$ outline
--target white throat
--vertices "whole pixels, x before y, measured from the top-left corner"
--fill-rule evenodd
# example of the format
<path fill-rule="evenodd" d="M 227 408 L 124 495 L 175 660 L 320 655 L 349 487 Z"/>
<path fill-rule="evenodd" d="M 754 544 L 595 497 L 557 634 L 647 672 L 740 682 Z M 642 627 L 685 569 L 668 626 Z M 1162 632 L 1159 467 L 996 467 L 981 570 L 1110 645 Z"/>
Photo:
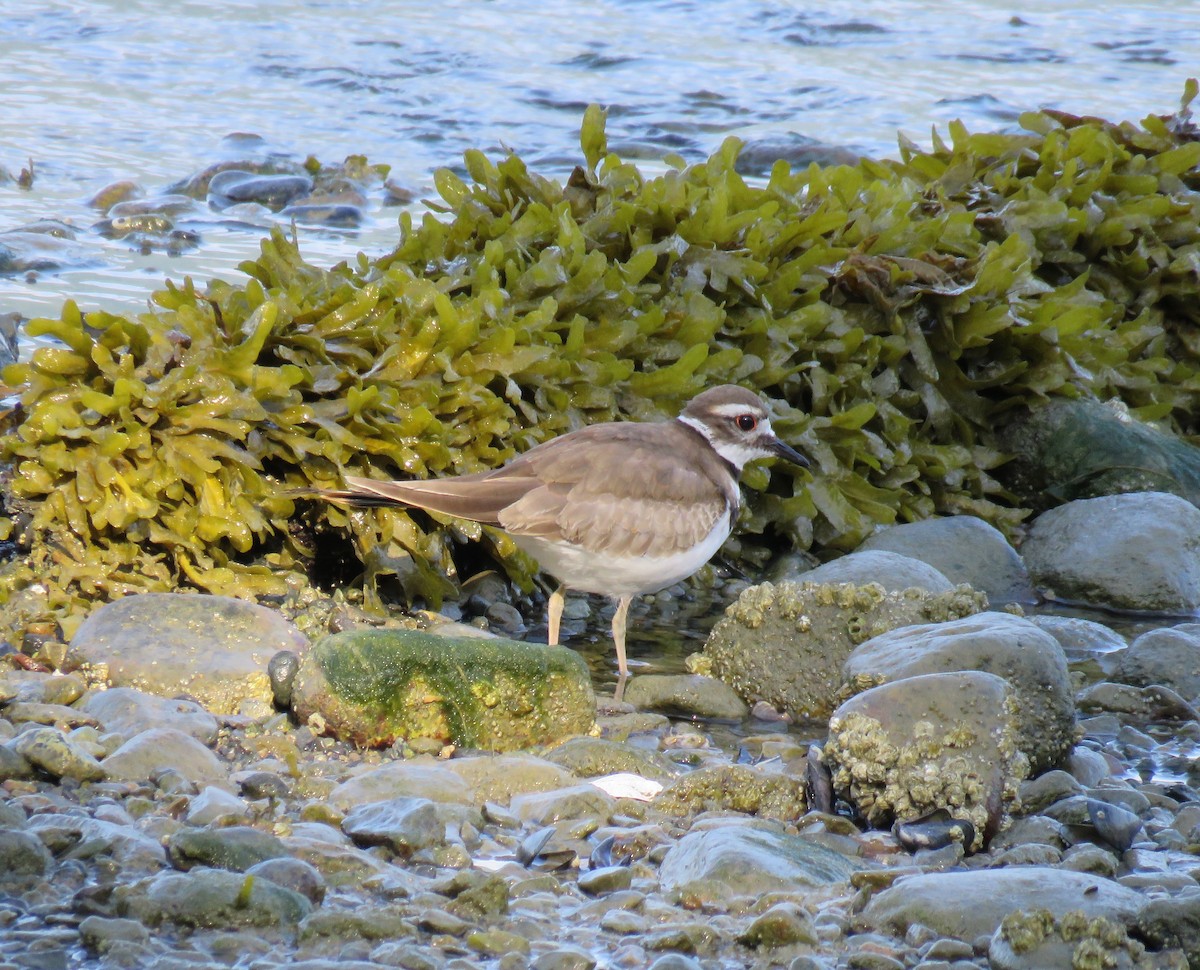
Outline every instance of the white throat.
<path fill-rule="evenodd" d="M 692 417 L 681 415 L 676 419 L 700 433 L 719 456 L 740 472 L 749 461 L 762 457 L 767 454 L 762 448 L 756 447 L 748 441 L 719 441 L 715 439 L 710 428 L 702 422 Z M 758 425 L 759 433 L 768 436 L 772 434 L 769 420 L 764 418 Z"/>

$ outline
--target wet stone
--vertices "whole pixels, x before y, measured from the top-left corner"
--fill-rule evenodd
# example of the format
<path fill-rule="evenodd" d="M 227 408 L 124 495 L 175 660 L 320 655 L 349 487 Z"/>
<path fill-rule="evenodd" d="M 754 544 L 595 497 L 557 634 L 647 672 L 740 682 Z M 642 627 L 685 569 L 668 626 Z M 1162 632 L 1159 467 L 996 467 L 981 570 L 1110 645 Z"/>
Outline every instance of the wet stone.
<path fill-rule="evenodd" d="M 445 828 L 432 801 L 423 798 L 401 797 L 357 807 L 349 812 L 342 824 L 343 831 L 361 846 L 385 845 L 400 856 L 410 856 L 413 852 L 443 842 Z"/>
<path fill-rule="evenodd" d="M 208 746 L 216 740 L 218 729 L 217 719 L 194 701 L 160 697 L 129 688 L 112 688 L 89 693 L 82 705 L 82 711 L 97 720 L 104 730 L 122 735 L 127 739 L 151 727 L 169 728 L 189 735 Z"/>
<path fill-rule="evenodd" d="M 19 733 L 11 743 L 13 749 L 35 767 L 56 778 L 67 778 L 78 781 L 94 781 L 105 777 L 106 771 L 94 757 L 55 728 L 46 727 L 29 730 Z"/>
<path fill-rule="evenodd" d="M 10 829 L 0 829 L 0 884 L 19 881 L 29 877 L 39 877 L 48 872 L 53 863 L 53 857 L 38 837 L 28 832 Z"/>
<path fill-rule="evenodd" d="M 775 904 L 754 919 L 737 940 L 746 946 L 772 949 L 798 943 L 814 945 L 818 943 L 818 936 L 810 915 L 794 903 L 783 902 Z"/>
<path fill-rule="evenodd" d="M 744 719 L 749 711 L 748 706 L 731 687 L 716 678 L 686 674 L 682 675 L 641 675 L 632 678 L 626 687 L 624 698 L 627 702 L 639 708 L 677 715 L 736 720 Z"/>
<path fill-rule="evenodd" d="M 133 737 L 100 763 L 111 778 L 138 781 L 146 780 L 168 771 L 174 771 L 183 779 L 194 785 L 224 783 L 227 775 L 225 766 L 216 755 L 192 736 L 170 728 L 157 728 L 144 731 Z"/>
<path fill-rule="evenodd" d="M 299 923 L 312 909 L 311 903 L 301 895 L 265 880 L 217 869 L 197 869 L 187 873 L 165 873 L 131 885 L 119 887 L 116 893 L 119 915 L 136 919 L 149 927 L 166 922 L 193 927 L 273 926 Z"/>
<path fill-rule="evenodd" d="M 600 896 L 623 890 L 629 889 L 632 884 L 632 872 L 627 866 L 607 866 L 583 873 L 579 876 L 578 885 L 581 890 L 589 895 Z"/>
<path fill-rule="evenodd" d="M 206 829 L 183 829 L 168 839 L 167 848 L 172 862 L 177 868 L 187 870 L 197 867 L 209 867 L 242 872 L 265 860 L 286 857 L 289 851 L 277 837 L 246 825 Z"/>
<path fill-rule="evenodd" d="M 203 826 L 223 818 L 244 818 L 250 810 L 242 799 L 220 788 L 208 786 L 190 801 L 186 816 L 187 822 L 192 825 Z"/>
<path fill-rule="evenodd" d="M 245 870 L 247 874 L 269 880 L 275 884 L 294 891 L 305 897 L 316 906 L 320 905 L 326 894 L 326 883 L 318 870 L 307 862 L 288 856 L 274 858 L 268 858 L 251 866 Z"/>
<path fill-rule="evenodd" d="M 95 610 L 83 622 L 70 641 L 70 663 L 92 682 L 111 687 L 131 687 L 164 697 L 186 694 L 196 699 L 212 714 L 234 714 L 245 700 L 256 700 L 269 706 L 273 698 L 266 667 L 272 656 L 285 648 L 301 654 L 307 649 L 307 639 L 287 620 L 274 610 L 232 597 L 167 593 L 145 593 L 120 598 Z"/>

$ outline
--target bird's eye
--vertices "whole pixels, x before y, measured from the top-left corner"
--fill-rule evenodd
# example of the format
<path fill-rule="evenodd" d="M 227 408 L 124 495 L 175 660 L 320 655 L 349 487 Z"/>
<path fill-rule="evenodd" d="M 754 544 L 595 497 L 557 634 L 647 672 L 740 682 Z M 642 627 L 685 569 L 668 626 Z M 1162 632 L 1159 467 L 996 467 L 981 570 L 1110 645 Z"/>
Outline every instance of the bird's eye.
<path fill-rule="evenodd" d="M 754 430 L 758 423 L 758 418 L 752 414 L 746 413 L 738 416 L 735 420 L 737 427 L 744 432 L 749 432 Z"/>

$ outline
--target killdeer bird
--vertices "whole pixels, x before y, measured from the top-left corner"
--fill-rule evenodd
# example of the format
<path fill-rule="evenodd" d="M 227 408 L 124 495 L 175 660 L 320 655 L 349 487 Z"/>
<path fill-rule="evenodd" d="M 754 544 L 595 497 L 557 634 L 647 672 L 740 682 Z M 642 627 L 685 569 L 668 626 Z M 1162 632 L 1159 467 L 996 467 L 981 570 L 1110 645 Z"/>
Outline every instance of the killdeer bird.
<path fill-rule="evenodd" d="M 565 590 L 604 594 L 618 602 L 611 626 L 621 679 L 627 675 L 625 644 L 627 613 L 634 596 L 667 588 L 692 574 L 718 550 L 732 530 L 740 504 L 739 476 L 746 462 L 773 455 L 805 467 L 809 461 L 774 435 L 764 403 L 755 393 L 735 385 L 720 385 L 694 397 L 675 420 L 656 423 L 613 422 L 589 426 L 542 443 L 495 470 L 440 480 L 384 481 L 347 475 L 345 490 L 314 490 L 312 495 L 347 506 L 408 506 L 500 527 L 560 583 L 548 602 L 548 643 L 557 644 Z"/>

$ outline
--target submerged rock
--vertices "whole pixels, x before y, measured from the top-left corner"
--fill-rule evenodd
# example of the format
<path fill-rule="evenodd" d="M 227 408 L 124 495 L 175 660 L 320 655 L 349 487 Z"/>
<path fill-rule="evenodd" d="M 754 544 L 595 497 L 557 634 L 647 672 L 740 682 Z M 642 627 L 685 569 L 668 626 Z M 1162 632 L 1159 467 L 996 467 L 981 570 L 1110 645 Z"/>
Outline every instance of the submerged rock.
<path fill-rule="evenodd" d="M 986 612 L 959 620 L 906 627 L 885 633 L 857 647 L 847 660 L 843 671 L 847 682 L 874 683 L 899 680 L 911 676 L 960 670 L 981 670 L 1004 678 L 1014 689 L 1018 703 L 1015 712 L 1018 745 L 1028 758 L 1032 774 L 1057 766 L 1067 756 L 1074 743 L 1074 695 L 1064 652 L 1056 639 L 1028 620 L 1006 613 Z"/>
<path fill-rule="evenodd" d="M 292 686 L 293 714 L 337 737 L 365 746 L 389 745 L 398 739 L 429 738 L 462 746 L 501 751 L 525 748 L 588 731 L 594 723 L 595 701 L 587 669 L 580 655 L 564 647 L 524 643 L 502 639 L 446 638 L 417 630 L 353 630 L 329 636 L 316 643 L 303 660 Z"/>
<path fill-rule="evenodd" d="M 268 926 L 297 923 L 312 911 L 312 905 L 307 898 L 294 891 L 278 886 L 266 879 L 245 874 L 212 869 L 196 869 L 186 873 L 163 873 L 132 885 L 119 887 L 116 893 L 120 915 L 131 917 L 149 926 L 156 926 L 166 922 L 197 928 Z"/>
<path fill-rule="evenodd" d="M 717 678 L 683 674 L 685 675 L 640 675 L 631 679 L 625 690 L 624 701 L 639 708 L 686 716 L 740 720 L 748 715 L 750 709 L 729 686 Z"/>
<path fill-rule="evenodd" d="M 212 713 L 233 714 L 247 700 L 270 706 L 273 697 L 266 666 L 274 654 L 284 649 L 303 654 L 308 640 L 287 620 L 274 610 L 232 597 L 167 593 L 148 593 L 120 598 L 95 610 L 83 622 L 70 642 L 67 668 L 79 670 L 92 683 L 107 687 L 131 687 L 165 697 L 188 693 Z"/>
<path fill-rule="evenodd" d="M 826 716 L 834 709 L 842 682 L 841 665 L 857 645 L 889 630 L 918 623 L 956 619 L 987 609 L 986 596 L 964 586 L 938 595 L 917 589 L 889 593 L 877 584 L 859 586 L 783 582 L 778 585 L 767 583 L 747 588 L 714 627 L 700 656 L 689 661 L 695 672 L 710 672 L 730 684 L 748 704 L 764 701 L 796 718 Z"/>
<path fill-rule="evenodd" d="M 1002 678 L 975 670 L 907 677 L 860 693 L 841 705 L 830 720 L 830 735 L 822 754 L 830 768 L 835 792 L 850 803 L 871 825 L 887 827 L 896 821 L 915 819 L 942 808 L 973 823 L 975 842 L 967 850 L 982 848 L 998 829 L 1028 767 L 1018 748 L 1012 717 L 1013 691 Z"/>
<path fill-rule="evenodd" d="M 687 834 L 666 853 L 660 868 L 660 882 L 664 890 L 678 895 L 690 905 L 723 904 L 732 896 L 760 896 L 767 893 L 825 886 L 846 881 L 861 865 L 836 852 L 802 836 L 786 834 L 776 826 L 730 819 L 729 823 Z"/>
<path fill-rule="evenodd" d="M 1177 614 L 1200 610 L 1200 509 L 1183 498 L 1163 492 L 1145 492 L 1074 501 L 1044 513 L 1035 520 L 1021 549 L 1035 584 L 1054 599 L 1116 609 Z"/>

